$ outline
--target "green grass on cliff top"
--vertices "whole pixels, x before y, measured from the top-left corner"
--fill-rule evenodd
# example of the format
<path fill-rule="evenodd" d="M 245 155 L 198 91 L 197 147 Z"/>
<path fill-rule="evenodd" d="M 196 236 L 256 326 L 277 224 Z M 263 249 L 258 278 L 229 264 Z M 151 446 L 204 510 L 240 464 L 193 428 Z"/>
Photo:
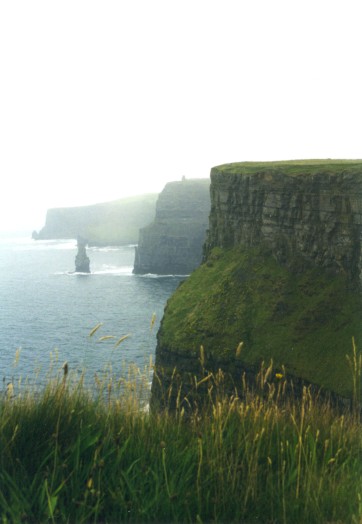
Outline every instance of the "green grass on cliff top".
<path fill-rule="evenodd" d="M 212 171 L 217 172 L 235 174 L 251 174 L 267 170 L 273 170 L 276 168 L 290 175 L 305 174 L 311 174 L 314 172 L 324 172 L 337 173 L 341 171 L 341 167 L 352 169 L 357 168 L 358 170 L 362 170 L 362 160 L 358 159 L 306 159 L 304 160 L 270 161 L 266 162 L 238 162 L 225 164 L 213 167 Z"/>
<path fill-rule="evenodd" d="M 159 336 L 159 344 L 172 352 L 189 355 L 197 360 L 201 344 L 205 349 L 206 355 L 231 367 L 236 364 L 236 349 L 239 343 L 244 342 L 239 361 L 245 365 L 258 367 L 261 361 L 269 362 L 272 358 L 276 367 L 286 366 L 287 372 L 294 377 L 299 377 L 345 396 L 352 396 L 351 372 L 345 355 L 351 352 L 353 336 L 360 348 L 362 344 L 362 326 L 361 321 L 362 303 L 360 294 L 348 289 L 348 284 L 343 276 L 333 276 L 320 269 L 306 268 L 289 270 L 280 266 L 273 258 L 257 249 L 247 250 L 239 248 L 224 251 L 216 247 L 209 257 L 208 261 L 198 268 L 179 288 L 168 302 Z"/>

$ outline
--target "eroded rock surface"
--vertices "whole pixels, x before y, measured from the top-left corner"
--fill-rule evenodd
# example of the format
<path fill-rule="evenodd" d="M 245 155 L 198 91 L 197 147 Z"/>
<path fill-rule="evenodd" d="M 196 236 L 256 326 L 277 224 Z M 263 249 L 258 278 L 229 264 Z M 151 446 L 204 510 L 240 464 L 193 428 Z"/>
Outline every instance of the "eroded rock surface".
<path fill-rule="evenodd" d="M 361 275 L 362 174 L 361 163 L 332 164 L 315 162 L 309 165 L 303 163 L 291 165 L 287 163 L 265 165 L 258 168 L 254 165 L 255 172 L 251 172 L 247 165 L 217 167 L 212 169 L 210 232 L 207 243 L 206 254 L 215 246 L 224 248 L 239 245 L 249 247 L 264 243 L 268 245 L 279 262 L 287 264 L 295 254 L 323 268 L 348 273 L 352 279 Z"/>

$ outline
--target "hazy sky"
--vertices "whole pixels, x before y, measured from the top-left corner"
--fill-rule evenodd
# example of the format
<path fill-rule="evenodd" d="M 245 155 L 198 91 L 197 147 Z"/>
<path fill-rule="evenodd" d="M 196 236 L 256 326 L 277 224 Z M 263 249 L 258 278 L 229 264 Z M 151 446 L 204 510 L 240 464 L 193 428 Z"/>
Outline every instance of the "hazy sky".
<path fill-rule="evenodd" d="M 24 228 L 30 231 L 44 225 L 46 208 L 89 204 L 162 189 L 167 181 L 188 177 L 208 177 L 211 166 L 234 161 L 304 158 L 362 158 L 362 82 L 361 65 L 362 33 L 359 1 L 342 0 L 264 0 L 102 0 L 1 0 L 0 5 L 0 167 L 2 185 L 0 195 L 0 230 Z"/>

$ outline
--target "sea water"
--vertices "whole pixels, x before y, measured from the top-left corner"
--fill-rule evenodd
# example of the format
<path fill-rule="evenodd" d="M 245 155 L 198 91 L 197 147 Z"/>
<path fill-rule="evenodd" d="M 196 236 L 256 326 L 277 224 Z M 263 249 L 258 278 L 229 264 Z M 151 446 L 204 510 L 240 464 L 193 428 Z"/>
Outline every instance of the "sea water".
<path fill-rule="evenodd" d="M 60 370 L 64 362 L 68 362 L 68 368 L 89 378 L 111 366 L 113 372 L 122 377 L 133 364 L 141 369 L 146 366 L 155 352 L 157 331 L 167 300 L 185 276 L 132 275 L 135 246 L 100 248 L 93 247 L 86 250 L 90 260 L 91 274 L 74 273 L 77 248 L 75 240 L 53 241 L 35 241 L 29 238 L 0 238 L 0 377 L 4 386 L 19 380 L 36 381 L 40 385 L 44 383 L 51 367 Z M 93 336 L 89 336 L 95 326 L 101 324 Z M 117 341 L 126 335 L 130 335 L 117 346 Z"/>

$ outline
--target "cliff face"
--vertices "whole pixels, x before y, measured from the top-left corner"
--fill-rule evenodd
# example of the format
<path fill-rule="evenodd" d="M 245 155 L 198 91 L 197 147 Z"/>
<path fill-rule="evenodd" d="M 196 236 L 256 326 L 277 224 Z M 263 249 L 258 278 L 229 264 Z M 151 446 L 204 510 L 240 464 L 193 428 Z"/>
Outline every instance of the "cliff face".
<path fill-rule="evenodd" d="M 361 164 L 338 164 L 332 168 L 331 164 L 316 163 L 307 164 L 303 163 L 290 165 L 281 163 L 273 163 L 258 170 L 255 166 L 223 166 L 212 169 L 210 233 L 207 245 L 207 252 L 216 246 L 225 248 L 240 245 L 247 247 L 255 246 L 264 243 L 270 247 L 276 259 L 283 264 L 288 264 L 295 254 L 323 268 L 348 274 L 352 279 L 361 275 L 362 173 Z M 249 170 L 256 169 L 254 173 Z"/>
<path fill-rule="evenodd" d="M 277 370 L 287 370 L 287 374 L 296 381 L 312 383 L 343 396 L 350 396 L 352 387 L 351 373 L 345 355 L 351 351 L 353 336 L 361 348 L 362 341 L 361 258 L 362 210 L 362 161 L 295 161 L 285 162 L 229 164 L 211 170 L 211 207 L 209 231 L 204 248 L 204 262 L 176 292 L 168 302 L 158 335 L 156 355 L 156 371 L 166 389 L 170 384 L 173 371 L 176 366 L 186 391 L 192 380 L 186 376 L 202 376 L 205 370 L 214 371 L 220 368 L 228 372 L 235 384 L 240 384 L 242 372 L 254 376 L 262 362 L 272 359 Z M 161 403 L 162 389 L 155 379 L 152 388 L 152 402 Z M 203 349 L 204 370 L 200 369 L 200 345 Z"/>
<path fill-rule="evenodd" d="M 127 198 L 105 203 L 86 206 L 67 208 L 56 208 L 48 210 L 45 225 L 39 233 L 33 233 L 34 238 L 43 240 L 50 239 L 76 238 L 80 236 L 87 238 L 90 245 L 117 245 L 137 243 L 139 230 L 153 219 L 158 194 L 147 194 L 135 197 Z"/>
<path fill-rule="evenodd" d="M 202 255 L 202 249 L 208 224 L 208 217 L 210 210 L 210 200 L 209 191 L 210 181 L 206 179 L 185 179 L 179 182 L 168 183 L 160 194 L 156 206 L 156 215 L 153 222 L 140 230 L 138 246 L 136 250 L 134 268 L 134 272 L 138 274 L 154 273 L 159 274 L 188 274 L 192 271 L 201 263 Z"/>

